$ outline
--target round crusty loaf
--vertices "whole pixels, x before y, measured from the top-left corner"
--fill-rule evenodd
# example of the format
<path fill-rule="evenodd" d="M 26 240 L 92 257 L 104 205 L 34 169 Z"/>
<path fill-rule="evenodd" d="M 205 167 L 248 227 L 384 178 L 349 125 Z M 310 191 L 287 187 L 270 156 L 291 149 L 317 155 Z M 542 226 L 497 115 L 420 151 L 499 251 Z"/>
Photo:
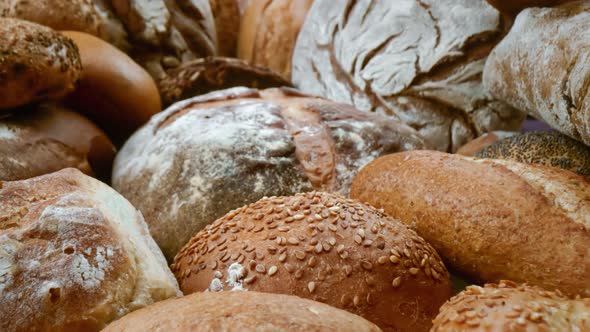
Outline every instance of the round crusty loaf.
<path fill-rule="evenodd" d="M 325 303 L 357 314 L 376 324 L 385 331 L 428 331 L 439 308 L 451 295 L 451 286 L 448 272 L 435 250 L 414 232 L 399 222 L 364 204 L 332 194 L 313 192 L 289 197 L 271 197 L 232 211 L 197 234 L 177 255 L 172 268 L 184 294 L 203 291 L 243 290 L 296 295 Z"/>
<path fill-rule="evenodd" d="M 189 99 L 175 104 L 155 117 L 128 140 L 116 158 L 113 173 L 113 186 L 135 205 L 143 213 L 154 237 L 169 260 L 197 232 L 232 209 L 256 201 L 264 196 L 287 195 L 313 190 L 334 191 L 346 194 L 357 170 L 378 156 L 396 151 L 424 148 L 423 141 L 415 131 L 386 117 L 360 112 L 350 106 L 300 94 L 295 90 L 285 88 L 264 90 L 233 88 Z"/>
<path fill-rule="evenodd" d="M 109 180 L 115 153 L 113 145 L 107 136 L 91 122 L 82 116 L 59 105 L 45 103 L 45 104 L 28 106 L 23 111 L 0 119 L 0 180 L 8 181 L 21 180 L 53 172 L 65 168 L 74 167 L 89 175 L 95 176 L 103 180 Z"/>
<path fill-rule="evenodd" d="M 585 178 L 569 171 L 538 165 L 520 163 L 508 160 L 475 159 L 432 151 L 415 151 L 393 154 L 378 159 L 363 168 L 355 179 L 351 191 L 351 197 L 384 209 L 386 213 L 410 225 L 440 253 L 450 267 L 478 281 L 493 282 L 504 279 L 524 282 L 551 290 L 559 289 L 569 295 L 590 296 L 590 220 L 590 182 Z"/>
<path fill-rule="evenodd" d="M 44 99 L 61 97 L 73 89 L 82 69 L 78 50 L 72 41 L 47 27 L 21 20 L 8 18 L 0 18 L 0 109 L 14 108 Z"/>
<path fill-rule="evenodd" d="M 180 295 L 176 281 L 166 265 L 166 261 L 151 237 L 140 213 L 120 195 L 103 183 L 86 176 L 74 169 L 67 169 L 52 174 L 17 182 L 0 182 L 0 331 L 98 331 L 114 320 L 130 312 L 160 300 Z"/>
<path fill-rule="evenodd" d="M 472 139 L 492 130 L 517 130 L 524 117 L 520 112 L 492 98 L 481 85 L 481 76 L 487 55 L 505 33 L 500 14 L 483 0 L 380 0 L 376 1 L 354 0 L 314 0 L 298 38 L 293 55 L 292 82 L 303 91 L 340 102 L 352 104 L 360 110 L 386 114 L 418 130 L 433 147 L 441 151 L 453 152 Z"/>
<path fill-rule="evenodd" d="M 347 332 L 376 332 L 381 331 L 378 327 L 360 317 L 324 304 L 292 296 L 252 292 L 225 292 L 221 293 L 206 292 L 189 295 L 178 299 L 163 301 L 130 314 L 108 326 L 103 332 L 130 332 L 137 331 L 166 332 L 170 331 L 185 332 L 194 331 L 213 332 L 217 331 L 238 332 L 248 331 L 267 332 L 281 331 L 324 332 L 342 331 Z"/>
<path fill-rule="evenodd" d="M 238 42 L 238 57 L 248 62 L 270 68 L 280 74 L 287 79 L 291 79 L 291 60 L 296 40 L 313 0 L 250 0 L 246 6 L 241 24 Z"/>
<path fill-rule="evenodd" d="M 590 146 L 590 95 L 588 91 L 590 72 L 590 37 L 587 33 L 590 29 L 590 1 L 579 1 L 553 8 L 529 8 L 519 14 L 510 32 L 497 46 L 490 55 L 484 70 L 483 81 L 487 89 L 496 97 L 536 118 L 541 119 L 553 128 Z"/>
<path fill-rule="evenodd" d="M 213 91 L 242 86 L 261 89 L 284 86 L 289 87 L 293 85 L 290 82 L 284 79 L 279 75 L 263 67 L 251 65 L 242 60 L 233 58 L 219 57 L 207 57 L 188 62 L 178 68 L 168 71 L 168 77 L 159 82 L 163 105 L 168 106 L 178 101 L 205 94 Z"/>
<path fill-rule="evenodd" d="M 532 132 L 510 137 L 500 140 L 477 153 L 475 157 L 483 158 L 507 159 L 525 163 L 529 163 L 540 164 L 548 166 L 556 167 L 574 172 L 584 176 L 590 176 L 590 148 L 587 146 L 565 135 L 555 132 Z"/>
<path fill-rule="evenodd" d="M 458 149 L 456 153 L 461 155 L 473 157 L 479 152 L 498 141 L 503 139 L 507 137 L 513 136 L 518 134 L 518 132 L 495 131 L 493 132 L 487 133 L 469 142 Z"/>
<path fill-rule="evenodd" d="M 147 72 L 124 53 L 110 44 L 96 37 L 85 33 L 72 31 L 61 32 L 73 40 L 78 47 L 83 67 L 81 78 L 74 92 L 68 96 L 67 103 L 79 112 L 87 116 L 99 125 L 118 143 L 123 143 L 137 128 L 146 123 L 155 114 L 162 110 L 159 92 L 155 82 Z"/>
<path fill-rule="evenodd" d="M 434 321 L 432 332 L 477 331 L 590 331 L 590 299 L 581 299 L 571 300 L 558 293 L 545 291 L 539 288 L 525 285 L 518 285 L 509 281 L 501 281 L 499 285 L 489 284 L 484 287 L 472 286 L 443 305 L 440 313 Z"/>

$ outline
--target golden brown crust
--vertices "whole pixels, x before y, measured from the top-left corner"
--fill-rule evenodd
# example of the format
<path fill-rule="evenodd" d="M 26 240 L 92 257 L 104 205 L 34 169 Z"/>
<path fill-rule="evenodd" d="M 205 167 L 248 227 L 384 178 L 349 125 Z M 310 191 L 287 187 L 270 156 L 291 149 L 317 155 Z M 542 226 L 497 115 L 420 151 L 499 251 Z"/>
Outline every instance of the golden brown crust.
<path fill-rule="evenodd" d="M 185 294 L 209 290 L 215 291 L 237 289 L 296 295 L 325 303 L 357 314 L 375 323 L 385 331 L 427 331 L 439 307 L 451 294 L 449 275 L 438 255 L 425 241 L 399 222 L 384 215 L 375 209 L 355 201 L 331 194 L 313 192 L 289 197 L 265 198 L 253 204 L 232 211 L 197 234 L 177 255 L 172 268 Z"/>
<path fill-rule="evenodd" d="M 36 101 L 61 97 L 72 90 L 81 73 L 82 68 L 78 50 L 73 41 L 46 27 L 33 23 L 16 19 L 6 18 L 0 18 L 0 80 L 0 109 L 8 109 L 28 104 Z"/>
<path fill-rule="evenodd" d="M 461 331 L 503 331 L 507 332 L 528 331 L 532 332 L 551 331 L 585 331 L 590 330 L 590 299 L 581 299 L 571 300 L 556 293 L 543 290 L 539 288 L 525 285 L 518 285 L 509 281 L 501 281 L 499 285 L 489 284 L 484 287 L 472 286 L 443 305 L 439 314 L 434 321 L 432 332 Z"/>
<path fill-rule="evenodd" d="M 245 61 L 233 58 L 219 57 L 207 57 L 188 62 L 177 68 L 168 71 L 167 77 L 159 82 L 160 90 L 162 97 L 163 105 L 168 106 L 175 102 L 218 90 L 241 86 L 262 89 L 285 86 L 289 87 L 293 86 L 290 82 L 284 79 L 279 75 L 263 67 L 247 64 Z"/>
<path fill-rule="evenodd" d="M 238 57 L 254 64 L 265 66 L 282 75 L 289 80 L 291 76 L 291 59 L 296 40 L 307 13 L 314 0 L 250 0 L 246 6 L 242 19 L 238 43 Z"/>
<path fill-rule="evenodd" d="M 114 146 L 106 135 L 91 122 L 81 115 L 58 105 L 48 103 L 26 107 L 25 111 L 10 115 L 0 120 L 0 180 L 9 181 L 21 180 L 53 172 L 65 168 L 74 167 L 89 175 L 95 176 L 103 180 L 109 179 L 115 152 Z"/>
<path fill-rule="evenodd" d="M 167 267 L 163 256 L 153 241 L 141 216 L 126 200 L 108 186 L 73 169 L 66 169 L 52 174 L 17 182 L 0 182 L 0 330 L 9 332 L 16 331 L 98 331 L 112 321 L 131 311 L 179 294 L 176 282 Z"/>
<path fill-rule="evenodd" d="M 218 48 L 218 55 L 231 57 L 236 55 L 238 32 L 239 32 L 241 16 L 237 0 L 209 0 L 212 12 L 215 22 L 215 26 L 217 34 Z"/>
<path fill-rule="evenodd" d="M 414 151 L 394 154 L 376 160 L 362 169 L 353 183 L 351 197 L 370 203 L 412 227 L 434 247 L 451 267 L 476 279 L 489 282 L 507 279 L 538 285 L 551 290 L 559 289 L 570 295 L 590 295 L 590 259 L 587 253 L 590 246 L 590 183 L 584 178 L 568 171 L 536 165 L 530 165 L 504 160 L 476 160 L 465 157 L 429 151 Z"/>
<path fill-rule="evenodd" d="M 206 292 L 193 294 L 177 299 L 162 301 L 146 308 L 132 313 L 108 326 L 104 331 L 130 332 L 151 331 L 155 332 L 176 331 L 201 331 L 205 332 L 222 331 L 257 331 L 261 332 L 282 331 L 322 331 L 329 332 L 333 331 L 354 332 L 358 331 L 375 332 L 381 331 L 378 327 L 360 317 L 324 304 L 293 296 L 252 292 L 224 292 L 220 293 Z"/>
<path fill-rule="evenodd" d="M 161 111 L 160 97 L 157 86 L 151 76 L 128 56 L 117 48 L 98 38 L 85 33 L 72 31 L 61 32 L 75 42 L 79 49 L 83 67 L 82 76 L 76 90 L 68 98 L 68 104 L 100 125 L 115 141 L 122 143 L 138 128 L 145 123 L 155 114 Z"/>

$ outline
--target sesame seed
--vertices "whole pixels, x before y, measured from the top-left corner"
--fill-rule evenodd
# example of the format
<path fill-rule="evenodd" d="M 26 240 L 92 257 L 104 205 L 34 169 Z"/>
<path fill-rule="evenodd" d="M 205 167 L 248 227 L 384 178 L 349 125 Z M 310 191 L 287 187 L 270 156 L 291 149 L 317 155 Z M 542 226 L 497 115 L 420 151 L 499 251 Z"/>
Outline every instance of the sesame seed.
<path fill-rule="evenodd" d="M 415 275 L 417 275 L 419 271 L 419 269 L 417 268 L 410 268 L 409 270 L 410 274 Z"/>
<path fill-rule="evenodd" d="M 337 250 L 336 248 L 338 254 L 342 253 L 344 251 L 345 247 L 343 244 L 340 244 L 337 248 Z"/>
<path fill-rule="evenodd" d="M 317 260 L 315 256 L 311 256 L 308 261 L 307 264 L 307 265 L 311 267 L 315 267 L 317 263 Z"/>
<path fill-rule="evenodd" d="M 354 242 L 358 244 L 358 245 L 362 244 L 363 240 L 362 239 L 357 233 L 354 237 Z"/>
<path fill-rule="evenodd" d="M 392 282 L 392 286 L 395 288 L 399 287 L 401 283 L 401 277 L 396 277 Z"/>
<path fill-rule="evenodd" d="M 308 283 L 308 289 L 310 293 L 313 293 L 315 291 L 316 287 L 315 282 L 312 281 Z"/>
<path fill-rule="evenodd" d="M 372 245 L 373 241 L 371 240 L 366 240 L 363 242 L 363 246 L 368 247 L 370 247 Z"/>
<path fill-rule="evenodd" d="M 305 259 L 306 255 L 305 252 L 298 250 L 295 253 L 295 257 L 300 260 L 301 260 Z"/>
<path fill-rule="evenodd" d="M 256 275 L 253 275 L 249 277 L 245 279 L 244 278 L 244 283 L 246 284 L 250 284 L 254 282 L 256 279 Z"/>
<path fill-rule="evenodd" d="M 301 220 L 305 218 L 305 216 L 301 214 L 297 214 L 293 216 L 293 219 L 297 220 Z"/>
<path fill-rule="evenodd" d="M 260 273 L 264 273 L 266 272 L 266 268 L 265 267 L 263 264 L 257 264 L 255 268 L 256 271 Z"/>
<path fill-rule="evenodd" d="M 277 273 L 278 269 L 277 267 L 273 265 L 273 266 L 270 267 L 268 271 L 268 275 L 271 276 L 275 275 Z"/>
<path fill-rule="evenodd" d="M 303 275 L 304 271 L 304 270 L 301 269 L 296 271 L 294 276 L 295 276 L 296 279 L 301 279 Z"/>
<path fill-rule="evenodd" d="M 353 270 L 351 266 L 347 265 L 345 265 L 343 269 L 345 274 L 347 277 L 350 276 Z"/>
<path fill-rule="evenodd" d="M 314 248 L 314 251 L 319 254 L 320 253 L 322 252 L 323 248 L 321 244 L 322 243 L 318 243 Z"/>
<path fill-rule="evenodd" d="M 287 242 L 292 245 L 298 245 L 299 241 L 298 239 L 294 237 L 289 237 L 291 238 L 288 238 Z"/>
<path fill-rule="evenodd" d="M 372 263 L 367 260 L 362 260 L 361 263 L 362 268 L 366 270 L 372 270 L 372 265 L 373 267 Z"/>
<path fill-rule="evenodd" d="M 393 255 L 389 257 L 390 261 L 394 264 L 398 264 L 400 262 L 400 258 L 399 260 L 398 256 Z"/>
<path fill-rule="evenodd" d="M 355 295 L 353 299 L 353 303 L 356 307 L 357 306 L 360 304 L 360 299 L 358 295 Z"/>
<path fill-rule="evenodd" d="M 287 272 L 292 273 L 296 270 L 295 269 L 291 264 L 287 263 L 285 263 L 284 266 L 287 271 Z"/>
<path fill-rule="evenodd" d="M 387 261 L 387 257 L 385 256 L 381 256 L 377 259 L 377 263 L 381 265 L 385 264 Z"/>
<path fill-rule="evenodd" d="M 282 262 L 284 262 L 287 258 L 287 257 L 286 253 L 282 253 L 279 257 L 279 261 Z"/>
<path fill-rule="evenodd" d="M 332 246 L 334 246 L 336 243 L 336 239 L 334 237 L 330 237 L 332 238 L 329 238 L 328 243 Z"/>

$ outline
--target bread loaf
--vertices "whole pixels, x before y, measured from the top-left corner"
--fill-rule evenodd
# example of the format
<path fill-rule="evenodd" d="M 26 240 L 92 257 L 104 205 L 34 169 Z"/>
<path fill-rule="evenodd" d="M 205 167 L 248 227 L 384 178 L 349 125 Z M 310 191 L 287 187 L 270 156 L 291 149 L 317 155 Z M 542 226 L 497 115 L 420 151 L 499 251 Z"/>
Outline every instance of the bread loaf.
<path fill-rule="evenodd" d="M 67 169 L 52 174 L 17 182 L 0 182 L 0 330 L 8 332 L 15 331 L 99 331 L 112 321 L 130 312 L 160 300 L 180 295 L 177 284 L 167 266 L 164 258 L 151 237 L 140 213 L 136 210 L 122 197 L 106 185 L 73 169 Z"/>
<path fill-rule="evenodd" d="M 479 158 L 484 158 L 507 159 L 525 163 L 532 163 L 555 167 L 568 170 L 587 177 L 590 176 L 590 148 L 585 145 L 562 134 L 555 132 L 531 132 L 509 137 L 498 141 L 482 150 L 475 155 Z"/>
<path fill-rule="evenodd" d="M 0 17 L 0 110 L 13 108 L 42 100 L 61 97 L 74 89 L 74 85 L 80 76 L 81 66 L 78 50 L 71 40 L 48 28 L 37 24 L 21 20 Z"/>
<path fill-rule="evenodd" d="M 484 287 L 472 286 L 446 303 L 441 309 L 440 313 L 434 321 L 432 332 L 471 331 L 590 331 L 590 299 L 582 299 L 570 300 L 558 293 L 545 291 L 539 288 L 523 285 L 518 285 L 509 281 L 502 281 L 499 285 L 489 284 Z"/>
<path fill-rule="evenodd" d="M 153 236 L 169 260 L 197 232 L 232 209 L 256 201 L 264 196 L 287 195 L 314 190 L 321 190 L 347 193 L 353 178 L 359 168 L 381 155 L 397 151 L 424 148 L 423 140 L 414 130 L 382 116 L 360 112 L 349 106 L 301 94 L 293 89 L 278 89 L 260 90 L 241 88 L 233 88 L 189 99 L 175 104 L 155 117 L 131 137 L 116 157 L 113 174 L 113 186 L 133 203 L 145 216 Z"/>
<path fill-rule="evenodd" d="M 80 53 L 83 69 L 81 78 L 74 92 L 68 96 L 67 103 L 79 112 L 87 116 L 98 124 L 117 142 L 121 144 L 138 128 L 149 120 L 151 116 L 161 111 L 160 97 L 157 86 L 151 76 L 128 56 L 113 46 L 98 38 L 88 34 L 74 31 L 66 31 L 61 33 L 72 39 L 78 47 Z"/>
<path fill-rule="evenodd" d="M 107 136 L 91 122 L 82 116 L 58 105 L 52 104 L 43 104 L 38 106 L 30 106 L 0 120 L 0 180 L 8 181 L 21 180 L 57 171 L 61 169 L 71 167 L 76 168 L 89 175 L 93 175 L 105 181 L 109 179 L 115 152 L 113 145 Z"/>
<path fill-rule="evenodd" d="M 280 74 L 286 79 L 291 79 L 291 60 L 296 40 L 309 8 L 314 0 L 250 0 L 245 8 L 241 24 L 238 42 L 238 57 L 250 63 L 267 67 Z"/>
<path fill-rule="evenodd" d="M 277 74 L 263 67 L 250 65 L 242 60 L 232 58 L 220 57 L 207 57 L 188 62 L 178 68 L 168 71 L 168 77 L 159 82 L 163 105 L 168 106 L 179 101 L 218 90 L 241 86 L 262 89 L 285 86 L 290 87 L 292 84 Z"/>
<path fill-rule="evenodd" d="M 439 307 L 452 295 L 449 275 L 435 250 L 414 232 L 398 221 L 384 215 L 375 209 L 355 201 L 331 194 L 313 192 L 289 197 L 267 198 L 230 212 L 197 234 L 177 255 L 172 268 L 183 292 L 247 290 L 296 295 L 325 303 L 355 313 L 376 324 L 385 331 L 428 331 Z"/>
<path fill-rule="evenodd" d="M 552 127 L 569 136 L 590 145 L 590 96 L 587 92 L 590 73 L 589 59 L 590 39 L 586 33 L 590 28 L 590 1 L 579 1 L 553 8 L 532 8 L 524 10 L 518 16 L 510 32 L 494 50 L 489 57 L 485 67 L 483 78 L 485 86 L 494 96 L 535 117 L 543 120 Z"/>
<path fill-rule="evenodd" d="M 351 104 L 363 111 L 386 114 L 418 130 L 436 150 L 453 152 L 472 139 L 492 130 L 517 130 L 524 117 L 518 111 L 491 97 L 481 85 L 481 74 L 488 54 L 504 34 L 504 23 L 499 13 L 483 0 L 429 0 L 425 1 L 403 0 L 394 1 L 340 0 L 315 0 L 310 10 L 297 40 L 293 56 L 292 81 L 300 90 L 340 102 Z"/>
<path fill-rule="evenodd" d="M 274 331 L 345 332 L 376 332 L 381 331 L 377 326 L 357 316 L 324 304 L 292 296 L 250 292 L 233 292 L 215 293 L 208 292 L 194 294 L 178 299 L 169 300 L 161 302 L 130 314 L 108 326 L 103 332 L 142 332 L 146 331 L 159 332 L 175 331 L 179 332 L 198 331 L 206 332 L 225 331 L 251 331 L 270 332 Z"/>
<path fill-rule="evenodd" d="M 569 295 L 590 296 L 590 219 L 590 181 L 569 171 L 538 165 L 529 165 L 507 160 L 478 160 L 431 151 L 415 151 L 399 153 L 380 158 L 361 169 L 352 186 L 351 197 L 384 209 L 386 213 L 415 228 L 418 234 L 433 245 L 450 267 L 471 277 L 477 281 L 494 282 L 504 279 L 541 286 L 549 290 L 559 289 Z"/>

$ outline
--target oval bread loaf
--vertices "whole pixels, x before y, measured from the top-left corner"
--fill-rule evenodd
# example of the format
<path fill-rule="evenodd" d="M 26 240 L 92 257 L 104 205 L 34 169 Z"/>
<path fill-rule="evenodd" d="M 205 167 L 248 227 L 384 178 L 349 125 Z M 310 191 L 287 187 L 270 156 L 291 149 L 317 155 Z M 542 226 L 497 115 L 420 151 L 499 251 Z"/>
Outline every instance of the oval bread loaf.
<path fill-rule="evenodd" d="M 434 249 L 415 233 L 399 222 L 364 204 L 332 194 L 312 192 L 288 197 L 267 198 L 233 211 L 198 233 L 177 255 L 172 268 L 183 292 L 247 290 L 296 295 L 325 303 L 357 314 L 376 324 L 385 331 L 428 331 L 439 307 L 451 296 L 451 286 L 448 272 Z"/>
<path fill-rule="evenodd" d="M 386 213 L 415 228 L 418 234 L 433 245 L 450 267 L 479 281 L 494 282 L 505 279 L 541 286 L 549 290 L 559 289 L 569 295 L 590 296 L 590 182 L 585 178 L 569 171 L 538 165 L 529 165 L 507 160 L 476 159 L 430 151 L 413 151 L 389 155 L 378 159 L 363 168 L 355 179 L 351 191 L 351 197 L 384 209 Z"/>

